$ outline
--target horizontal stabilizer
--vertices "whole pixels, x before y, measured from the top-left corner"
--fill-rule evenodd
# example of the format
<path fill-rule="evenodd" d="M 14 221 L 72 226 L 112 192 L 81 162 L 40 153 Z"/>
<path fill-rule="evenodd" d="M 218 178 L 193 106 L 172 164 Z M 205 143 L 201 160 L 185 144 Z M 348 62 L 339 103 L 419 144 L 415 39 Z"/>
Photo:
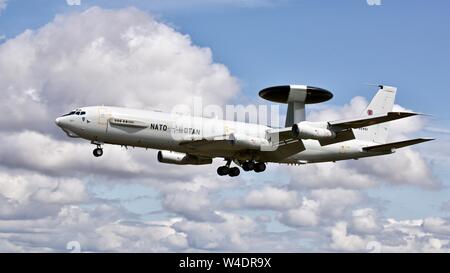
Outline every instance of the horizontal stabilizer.
<path fill-rule="evenodd" d="M 352 128 L 360 128 L 378 124 L 408 117 L 417 115 L 421 115 L 419 113 L 407 112 L 387 112 L 389 113 L 379 115 L 369 116 L 361 118 L 353 119 L 341 120 L 329 122 L 328 123 L 331 128 L 336 131 L 340 131 Z"/>
<path fill-rule="evenodd" d="M 416 138 L 418 139 L 414 139 L 396 142 L 378 145 L 366 147 L 363 148 L 364 151 L 373 152 L 389 152 L 393 150 L 391 149 L 396 149 L 425 142 L 430 141 L 435 139 L 432 138 Z"/>

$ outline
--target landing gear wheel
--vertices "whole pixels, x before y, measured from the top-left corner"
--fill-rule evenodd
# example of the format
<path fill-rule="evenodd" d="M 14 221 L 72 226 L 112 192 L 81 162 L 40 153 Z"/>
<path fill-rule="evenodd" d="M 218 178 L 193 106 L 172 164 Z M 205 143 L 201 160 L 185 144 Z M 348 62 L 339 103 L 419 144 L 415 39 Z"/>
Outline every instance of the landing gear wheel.
<path fill-rule="evenodd" d="M 244 161 L 246 162 L 242 163 L 242 169 L 245 171 L 249 171 L 254 170 L 255 166 L 255 163 L 252 161 Z"/>
<path fill-rule="evenodd" d="M 99 157 L 103 155 L 103 149 L 101 148 L 97 148 L 93 150 L 93 154 L 95 157 Z"/>
<path fill-rule="evenodd" d="M 228 175 L 229 173 L 230 168 L 229 168 L 226 166 L 222 166 L 217 169 L 217 174 L 220 176 Z"/>
<path fill-rule="evenodd" d="M 265 171 L 266 168 L 266 164 L 262 162 L 258 162 L 260 163 L 256 163 L 254 169 L 254 171 L 258 173 L 261 172 Z"/>
<path fill-rule="evenodd" d="M 229 176 L 232 177 L 238 176 L 240 173 L 240 171 L 238 167 L 233 167 L 229 169 Z"/>

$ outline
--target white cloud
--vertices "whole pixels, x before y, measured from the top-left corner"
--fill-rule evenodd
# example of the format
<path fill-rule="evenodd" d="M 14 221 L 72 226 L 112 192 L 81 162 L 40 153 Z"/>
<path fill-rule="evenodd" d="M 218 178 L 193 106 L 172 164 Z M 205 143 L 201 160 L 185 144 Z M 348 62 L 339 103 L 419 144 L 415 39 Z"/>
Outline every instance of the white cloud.
<path fill-rule="evenodd" d="M 339 187 L 361 189 L 372 187 L 376 185 L 376 180 L 369 175 L 361 172 L 354 168 L 351 168 L 347 162 L 338 162 L 334 163 L 325 163 L 309 164 L 292 167 L 285 167 L 291 175 L 290 184 L 295 188 L 300 189 L 305 187 L 312 188 L 332 188 Z"/>
<path fill-rule="evenodd" d="M 280 221 L 284 223 L 289 226 L 297 227 L 308 226 L 317 226 L 319 222 L 319 204 L 317 201 L 306 199 L 308 198 L 303 198 L 302 205 L 298 208 L 289 210 L 284 213 L 281 218 Z"/>
<path fill-rule="evenodd" d="M 382 159 L 378 157 L 364 159 L 357 163 L 353 164 L 353 167 L 357 169 L 360 173 L 364 173 L 372 175 L 374 180 L 395 185 L 412 185 L 429 189 L 435 189 L 441 187 L 441 182 L 433 176 L 430 165 L 419 152 L 414 150 L 414 148 L 404 148 L 397 150 L 394 154 L 386 156 Z"/>
<path fill-rule="evenodd" d="M 0 211 L 0 219 L 16 219 L 29 218 L 36 219 L 48 216 L 54 214 L 58 210 L 61 205 L 70 204 L 76 204 L 89 201 L 90 198 L 84 183 L 77 179 L 70 179 L 51 178 L 46 176 L 34 174 L 18 174 L 2 172 L 0 175 L 0 202 L 2 205 Z"/>
<path fill-rule="evenodd" d="M 66 244 L 70 241 L 80 242 L 81 251 L 134 251 L 161 252 L 187 248 L 185 235 L 174 230 L 171 225 L 180 220 L 175 218 L 165 221 L 122 221 L 116 217 L 117 209 L 102 205 L 92 210 L 88 210 L 75 206 L 63 206 L 56 215 L 36 220 L 0 220 L 0 241 L 4 240 L 10 243 L 5 246 L 14 251 L 66 251 Z"/>
<path fill-rule="evenodd" d="M 190 103 L 193 96 L 201 96 L 204 104 L 214 103 L 221 105 L 227 100 L 235 96 L 239 88 L 237 81 L 229 72 L 225 66 L 213 62 L 211 50 L 193 45 L 190 38 L 155 20 L 145 13 L 133 8 L 114 11 L 93 7 L 81 13 L 56 16 L 54 21 L 35 31 L 28 30 L 0 45 L 0 87 L 3 97 L 0 104 L 3 110 L 9 112 L 8 117 L 0 117 L 2 124 L 2 130 L 19 130 L 23 128 L 42 130 L 54 129 L 53 121 L 55 117 L 77 106 L 96 105 L 113 105 L 142 108 L 157 108 L 168 110 L 179 103 Z"/>
<path fill-rule="evenodd" d="M 157 163 L 155 151 L 136 150 L 126 151 L 116 146 L 105 147 L 105 156 L 95 161 L 91 154 L 92 147 L 87 143 L 69 139 L 59 140 L 64 134 L 54 126 L 54 118 L 76 106 L 106 104 L 145 108 L 150 107 L 168 109 L 177 104 L 190 102 L 192 96 L 201 96 L 204 103 L 223 104 L 237 93 L 239 88 L 237 81 L 224 66 L 213 62 L 211 49 L 194 46 L 189 37 L 133 8 L 115 11 L 92 8 L 84 12 L 56 16 L 54 21 L 35 31 L 29 30 L 0 44 L 0 88 L 4 90 L 1 105 L 9 116 L 1 118 L 0 181 L 3 186 L 0 193 L 0 242 L 16 242 L 2 245 L 15 251 L 46 250 L 64 251 L 67 241 L 79 241 L 84 249 L 89 251 L 166 251 L 186 248 L 187 242 L 184 235 L 175 231 L 170 227 L 174 222 L 159 223 L 142 221 L 122 221 L 135 217 L 126 211 L 106 205 L 106 200 L 97 200 L 80 179 L 116 183 L 130 180 L 152 186 L 161 191 L 165 210 L 196 220 L 211 220 L 215 204 L 209 200 L 208 191 L 225 187 L 203 176 L 205 166 L 185 168 L 182 173 L 172 166 Z M 87 202 L 97 205 L 94 209 L 81 209 L 78 205 Z M 35 232 L 45 232 L 45 234 L 32 236 Z M 204 217 L 198 216 L 204 210 Z"/>
<path fill-rule="evenodd" d="M 364 251 L 366 248 L 368 242 L 359 236 L 358 235 L 348 234 L 347 227 L 347 222 L 338 222 L 331 230 L 331 239 L 332 241 L 330 245 L 332 249 L 346 251 Z"/>
<path fill-rule="evenodd" d="M 433 233 L 425 227 L 425 222 L 429 220 L 428 227 L 439 226 L 449 226 L 448 222 L 438 218 L 430 219 L 398 220 L 390 218 L 385 220 L 385 224 L 383 224 L 382 229 L 377 235 L 378 251 L 383 252 L 450 252 L 449 237 L 447 236 L 443 236 L 438 232 Z"/>
<path fill-rule="evenodd" d="M 331 219 L 341 217 L 347 208 L 357 204 L 362 201 L 362 196 L 358 191 L 337 188 L 335 189 L 317 189 L 309 192 L 309 197 L 303 197 L 301 205 L 296 208 L 286 210 L 281 214 L 280 221 L 285 224 L 292 227 L 313 226 L 317 226 L 322 219 Z"/>
<path fill-rule="evenodd" d="M 297 197 L 296 192 L 277 188 L 269 186 L 259 190 L 254 190 L 250 191 L 243 201 L 244 205 L 251 208 L 268 209 L 281 210 L 294 207 L 297 203 Z"/>
<path fill-rule="evenodd" d="M 84 173 L 88 172 L 113 176 L 138 174 L 143 171 L 145 167 L 133 160 L 130 154 L 124 152 L 118 147 L 109 147 L 105 152 L 109 153 L 109 156 L 95 161 L 91 154 L 92 147 L 87 142 L 81 143 L 74 141 L 70 142 L 58 140 L 46 135 L 32 131 L 24 131 L 17 133 L 0 133 L 0 139 L 5 146 L 0 150 L 0 164 L 13 168 L 19 168 L 37 171 L 49 175 L 74 175 L 78 173 Z M 34 155 L 31 158 L 30 154 Z"/>
<path fill-rule="evenodd" d="M 364 233 L 373 233 L 379 231 L 379 227 L 377 223 L 376 213 L 374 209 L 370 208 L 365 208 L 363 209 L 359 209 L 355 210 L 352 212 L 353 220 L 352 225 L 355 230 Z"/>
<path fill-rule="evenodd" d="M 363 200 L 362 194 L 359 191 L 337 188 L 335 189 L 316 189 L 311 191 L 311 197 L 319 202 L 321 209 L 324 214 L 329 215 L 336 217 L 342 215 L 345 210 L 349 207 L 357 204 Z"/>
<path fill-rule="evenodd" d="M 180 220 L 178 219 L 173 219 L 168 221 L 160 222 L 135 223 L 131 222 L 117 222 L 109 223 L 96 229 L 96 232 L 100 237 L 97 245 L 101 247 L 104 251 L 112 250 L 116 251 L 120 250 L 136 252 L 140 251 L 153 252 L 161 252 L 181 250 L 185 249 L 188 247 L 186 235 L 178 232 L 170 226 Z"/>
<path fill-rule="evenodd" d="M 164 195 L 163 205 L 167 210 L 175 212 L 185 217 L 190 220 L 205 221 L 205 220 L 216 221 L 220 221 L 220 218 L 215 214 L 213 210 L 213 206 L 210 201 L 208 197 L 208 192 L 205 190 L 194 192 L 196 191 L 179 191 L 181 190 L 168 193 Z"/>
<path fill-rule="evenodd" d="M 441 235 L 450 236 L 450 223 L 444 219 L 437 217 L 428 217 L 430 218 L 425 218 L 422 225 L 425 231 L 432 232 L 432 233 Z"/>
<path fill-rule="evenodd" d="M 187 221 L 182 221 L 174 224 L 174 227 L 177 231 L 185 233 L 190 246 L 198 249 L 211 250 L 248 250 L 251 245 L 247 243 L 247 236 L 251 236 L 252 233 L 257 231 L 257 225 L 251 218 L 228 213 L 218 213 L 218 216 L 224 220 L 216 223 L 206 223 Z"/>

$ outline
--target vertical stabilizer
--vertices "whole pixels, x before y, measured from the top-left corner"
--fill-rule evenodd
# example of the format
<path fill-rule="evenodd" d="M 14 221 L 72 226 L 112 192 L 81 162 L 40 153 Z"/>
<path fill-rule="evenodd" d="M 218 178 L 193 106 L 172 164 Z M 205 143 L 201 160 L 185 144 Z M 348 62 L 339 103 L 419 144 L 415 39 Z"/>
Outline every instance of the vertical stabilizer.
<path fill-rule="evenodd" d="M 362 116 L 369 116 L 376 115 L 385 114 L 392 111 L 394 105 L 397 88 L 389 86 L 384 86 L 380 85 L 379 88 L 380 88 L 367 107 L 362 114 Z M 388 135 L 388 123 L 381 123 L 376 125 L 365 127 L 358 129 L 354 130 L 354 133 L 357 139 L 365 140 L 374 142 L 382 144 L 386 143 Z"/>

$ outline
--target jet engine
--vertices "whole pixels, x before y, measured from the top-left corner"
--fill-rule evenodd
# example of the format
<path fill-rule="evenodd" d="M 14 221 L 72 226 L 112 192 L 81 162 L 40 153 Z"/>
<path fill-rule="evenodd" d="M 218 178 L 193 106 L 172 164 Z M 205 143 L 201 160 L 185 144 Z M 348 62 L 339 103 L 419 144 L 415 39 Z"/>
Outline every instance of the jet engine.
<path fill-rule="evenodd" d="M 229 138 L 229 143 L 233 146 L 240 147 L 238 148 L 255 149 L 260 149 L 262 145 L 263 146 L 269 145 L 268 139 L 255 137 L 244 135 L 246 134 L 231 134 Z"/>
<path fill-rule="evenodd" d="M 294 136 L 295 137 L 301 139 L 313 139 L 317 140 L 330 139 L 336 138 L 336 133 L 330 129 L 326 128 L 327 124 L 325 123 L 309 122 L 305 121 L 303 122 L 297 123 L 292 126 L 292 132 Z"/>
<path fill-rule="evenodd" d="M 170 164 L 185 165 L 200 165 L 211 164 L 213 159 L 209 158 L 201 158 L 197 156 L 188 154 L 170 151 L 158 151 L 158 153 L 157 157 L 159 162 L 164 163 Z"/>

